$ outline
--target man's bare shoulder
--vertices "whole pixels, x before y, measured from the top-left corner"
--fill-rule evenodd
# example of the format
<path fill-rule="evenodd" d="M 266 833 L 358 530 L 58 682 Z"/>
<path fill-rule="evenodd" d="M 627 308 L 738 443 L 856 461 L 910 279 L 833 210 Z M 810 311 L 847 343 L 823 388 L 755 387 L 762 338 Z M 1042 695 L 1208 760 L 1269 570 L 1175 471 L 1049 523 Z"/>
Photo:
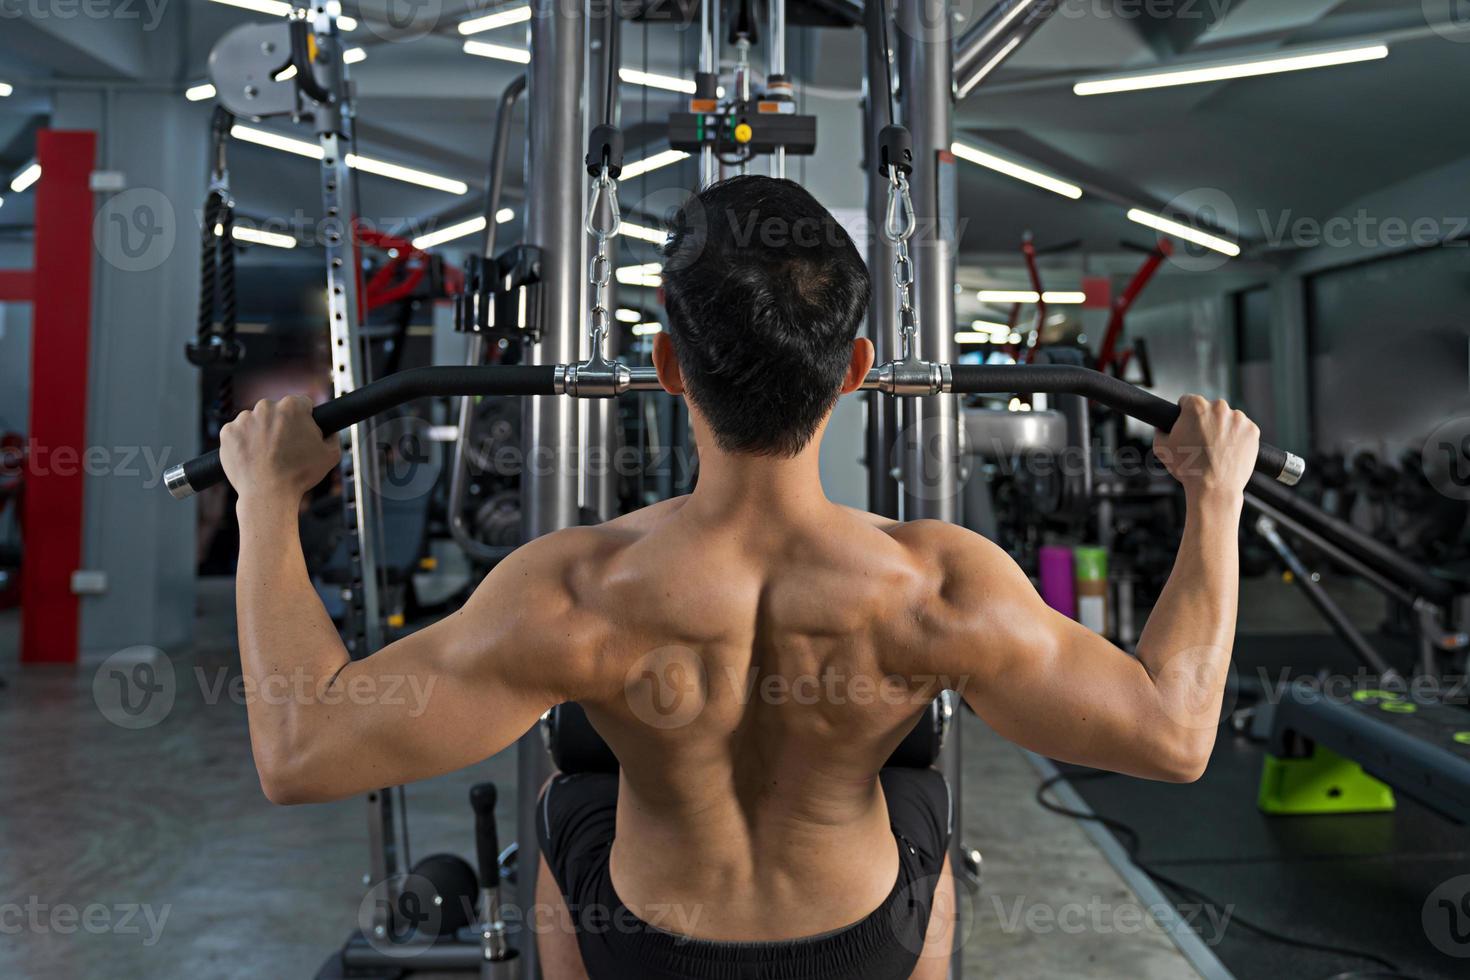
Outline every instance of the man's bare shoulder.
<path fill-rule="evenodd" d="M 600 524 L 567 528 L 544 535 L 516 549 L 491 576 L 546 601 L 553 617 L 560 616 L 572 607 L 585 617 L 607 608 L 609 586 L 614 578 L 621 580 L 640 569 L 651 573 L 663 566 L 658 562 L 638 558 L 635 546 L 665 528 L 684 505 L 684 499 L 674 497 Z"/>
<path fill-rule="evenodd" d="M 935 587 L 926 598 L 919 618 L 946 629 L 969 628 L 981 620 L 989 620 L 1000 611 L 1035 597 L 1035 590 L 1014 559 L 1003 549 L 985 537 L 968 529 L 942 521 L 919 520 L 894 524 L 887 530 L 890 536 L 924 565 Z"/>
<path fill-rule="evenodd" d="M 547 584 L 572 584 L 569 576 L 613 557 L 619 552 L 645 536 L 676 513 L 683 506 L 683 498 L 672 498 L 599 524 L 566 528 L 543 535 L 517 549 L 500 565 L 525 578 L 535 577 Z"/>
<path fill-rule="evenodd" d="M 900 521 L 845 506 L 845 513 L 854 521 L 875 529 L 897 546 L 902 559 L 930 583 L 933 598 L 939 598 L 964 582 L 1011 578 L 1020 573 L 1014 561 L 1005 551 L 986 538 L 968 529 L 948 522 L 933 520 Z"/>
<path fill-rule="evenodd" d="M 878 519 L 884 522 L 879 526 L 896 542 L 912 553 L 928 566 L 941 570 L 973 570 L 996 564 L 1007 565 L 1014 564 L 1005 551 L 983 536 L 966 528 L 944 521 L 926 519 L 902 522 L 883 518 Z"/>
<path fill-rule="evenodd" d="M 487 667 L 515 677 L 524 688 L 541 690 L 559 700 L 575 700 L 606 686 L 603 652 L 617 633 L 616 625 L 596 599 L 601 572 L 627 544 L 628 531 L 619 532 L 603 525 L 563 529 L 537 538 L 516 549 L 493 569 L 451 622 L 471 660 L 484 662 Z M 513 651 L 507 656 L 484 657 L 490 651 Z"/>

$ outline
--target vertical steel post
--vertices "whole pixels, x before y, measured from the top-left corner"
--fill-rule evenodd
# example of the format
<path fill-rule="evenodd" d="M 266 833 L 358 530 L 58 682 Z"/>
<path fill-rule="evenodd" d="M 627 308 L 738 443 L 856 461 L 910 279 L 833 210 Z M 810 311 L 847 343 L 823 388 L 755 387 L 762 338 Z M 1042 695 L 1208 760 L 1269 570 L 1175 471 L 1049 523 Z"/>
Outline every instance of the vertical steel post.
<path fill-rule="evenodd" d="M 546 364 L 575 362 L 584 326 L 583 211 L 586 182 L 581 149 L 585 142 L 582 102 L 585 64 L 586 6 L 561 0 L 532 0 L 528 127 L 526 240 L 542 249 L 542 337 L 531 353 L 530 362 Z M 578 444 L 578 405 L 568 398 L 528 398 L 523 401 L 523 536 L 526 541 L 577 523 L 578 477 L 575 459 Z M 540 857 L 536 833 L 536 795 L 551 769 L 539 732 L 533 729 L 519 740 L 517 821 L 518 857 L 517 899 L 524 913 L 533 908 Z M 537 957 L 533 937 L 523 934 L 520 957 L 525 977 L 537 976 Z"/>
<path fill-rule="evenodd" d="M 322 6 L 311 15 L 311 26 L 318 54 L 312 65 L 316 81 L 330 98 L 313 106 L 312 119 L 322 153 L 320 176 L 324 223 L 322 236 L 326 262 L 329 331 L 334 395 L 340 397 L 365 383 L 367 368 L 361 330 L 362 311 L 355 240 L 355 172 L 348 167 L 346 158 L 352 147 L 353 115 L 349 84 L 335 15 Z M 369 656 L 383 646 L 383 622 L 378 589 L 377 548 L 381 529 L 371 422 L 363 422 L 344 431 L 341 470 L 349 555 L 352 571 L 347 597 L 346 645 L 354 660 Z M 410 857 L 403 811 L 406 804 L 401 787 L 386 787 L 367 796 L 372 887 L 388 888 L 390 896 L 396 895 L 396 876 L 407 870 Z M 391 925 L 387 905 L 376 902 L 372 928 L 380 938 Z"/>
<path fill-rule="evenodd" d="M 585 141 L 581 103 L 584 72 L 585 12 L 580 6 L 554 0 L 534 0 L 531 27 L 531 71 L 527 98 L 530 104 L 527 173 L 534 181 L 526 197 L 526 232 L 528 241 L 542 248 L 542 337 L 531 353 L 532 363 L 567 363 L 576 361 L 584 328 L 583 195 L 586 185 L 581 148 Z M 526 469 L 522 482 L 525 536 L 527 540 L 577 523 L 577 476 L 575 462 L 577 432 L 575 404 L 569 399 L 529 398 L 524 402 Z"/>
<path fill-rule="evenodd" d="M 953 74 L 951 5 L 949 0 L 902 0 L 897 4 L 898 74 L 903 123 L 910 131 L 914 149 L 913 172 L 910 181 L 918 228 L 911 244 L 915 265 L 914 303 L 919 316 L 918 355 L 931 362 L 953 363 L 956 212 L 954 161 L 951 151 Z M 951 394 L 903 400 L 901 411 L 902 430 L 903 518 L 927 518 L 959 523 L 959 439 L 957 401 Z M 949 784 L 952 806 L 951 866 L 956 874 L 964 874 L 961 725 L 956 723 L 946 740 L 938 763 Z M 963 976 L 963 947 L 955 948 L 949 974 Z"/>
<path fill-rule="evenodd" d="M 911 186 L 918 229 L 911 244 L 916 268 L 914 292 L 920 325 L 917 353 L 928 362 L 953 362 L 955 233 L 954 160 L 951 153 L 952 103 L 951 35 L 948 0 L 908 0 L 897 5 L 898 73 L 904 125 L 910 130 L 915 150 Z M 903 488 L 905 517 L 958 521 L 958 422 L 954 395 L 904 400 L 904 433 Z"/>
<path fill-rule="evenodd" d="M 701 42 L 700 71 L 719 75 L 720 69 L 720 55 L 722 48 L 720 0 L 701 0 Z M 701 189 L 719 181 L 721 173 L 721 168 L 712 146 L 706 145 L 701 148 Z"/>
<path fill-rule="evenodd" d="M 867 181 L 867 262 L 872 286 L 869 313 L 869 334 L 876 351 L 877 364 L 894 359 L 896 349 L 896 299 L 893 273 L 896 249 L 882 234 L 890 180 L 877 170 L 877 137 L 889 119 L 892 94 L 889 90 L 889 68 L 885 63 L 887 46 L 870 38 L 866 48 L 866 96 L 864 106 L 864 169 Z M 893 452 L 897 426 L 897 400 L 875 390 L 865 393 L 867 418 L 865 450 L 869 511 L 897 520 L 899 514 L 898 484 L 892 476 Z M 868 19 L 869 31 L 882 21 L 878 0 L 866 0 L 871 7 Z"/>
<path fill-rule="evenodd" d="M 582 399 L 582 469 L 581 504 L 601 521 L 618 516 L 618 476 L 613 458 L 621 442 L 620 404 L 617 398 Z M 588 31 L 596 37 L 589 46 L 586 86 L 587 134 L 602 121 L 608 96 L 608 59 L 618 59 L 621 47 L 618 36 L 621 24 L 616 0 L 592 0 L 593 19 Z M 604 354 L 609 361 L 617 360 L 620 346 L 620 328 L 614 315 L 604 345 Z M 619 125 L 621 101 L 619 88 L 615 83 L 612 87 L 612 125 Z M 606 286 L 609 310 L 616 312 L 617 284 L 615 277 Z M 608 241 L 609 259 L 617 266 L 618 237 Z M 588 262 L 596 241 L 590 236 L 584 236 L 584 255 Z M 586 286 L 589 310 L 593 300 L 591 286 Z M 592 350 L 583 350 L 584 356 L 591 356 Z"/>
<path fill-rule="evenodd" d="M 786 76 L 786 0 L 769 0 L 768 37 L 768 76 Z M 778 147 L 771 156 L 770 173 L 771 177 L 782 178 L 786 177 L 786 152 L 784 147 Z"/>

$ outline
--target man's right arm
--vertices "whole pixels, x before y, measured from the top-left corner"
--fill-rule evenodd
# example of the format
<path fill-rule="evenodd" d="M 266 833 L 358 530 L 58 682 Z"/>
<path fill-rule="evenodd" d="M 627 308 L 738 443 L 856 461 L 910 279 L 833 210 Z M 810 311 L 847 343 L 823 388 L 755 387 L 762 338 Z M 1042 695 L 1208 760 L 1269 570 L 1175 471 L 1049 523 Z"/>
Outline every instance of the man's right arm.
<path fill-rule="evenodd" d="M 1139 640 L 1136 659 L 1045 604 L 1008 554 L 979 536 L 948 525 L 929 525 L 924 533 L 934 546 L 944 586 L 922 620 L 931 647 L 945 667 L 966 677 L 962 692 L 972 707 L 1004 737 L 1051 758 L 1148 778 L 1190 782 L 1202 773 L 1214 742 L 1233 642 L 1238 588 L 1238 525 L 1244 488 L 1256 455 L 1258 430 L 1247 418 L 1224 405 L 1190 397 L 1181 402 L 1182 416 L 1172 433 L 1157 440 L 1156 451 L 1186 488 L 1187 512 L 1183 537 L 1173 571 Z"/>

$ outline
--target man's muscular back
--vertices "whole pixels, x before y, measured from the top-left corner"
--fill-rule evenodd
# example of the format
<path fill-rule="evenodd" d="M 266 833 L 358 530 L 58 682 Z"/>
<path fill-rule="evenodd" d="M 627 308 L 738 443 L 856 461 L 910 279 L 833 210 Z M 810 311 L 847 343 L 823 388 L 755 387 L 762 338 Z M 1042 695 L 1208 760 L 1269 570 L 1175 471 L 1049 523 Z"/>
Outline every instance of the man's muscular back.
<path fill-rule="evenodd" d="M 716 523 L 697 519 L 676 499 L 603 526 L 558 535 L 580 558 L 565 581 L 572 604 L 588 621 L 589 635 L 571 639 L 585 665 L 573 693 L 619 758 L 624 771 L 611 873 L 620 896 L 635 912 L 652 904 L 721 909 L 719 915 L 685 927 L 702 938 L 727 939 L 813 935 L 855 922 L 880 904 L 891 888 L 898 861 L 876 773 L 946 681 L 921 660 L 916 642 L 926 598 L 937 593 L 936 569 L 904 542 L 914 532 L 829 503 L 797 522 L 781 515 L 745 515 Z"/>

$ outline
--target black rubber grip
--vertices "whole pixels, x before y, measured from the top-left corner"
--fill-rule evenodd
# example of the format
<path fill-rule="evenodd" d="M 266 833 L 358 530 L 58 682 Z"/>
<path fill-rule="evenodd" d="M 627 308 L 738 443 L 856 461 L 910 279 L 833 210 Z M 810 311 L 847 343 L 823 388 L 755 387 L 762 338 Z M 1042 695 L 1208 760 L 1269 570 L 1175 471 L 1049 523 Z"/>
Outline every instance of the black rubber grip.
<path fill-rule="evenodd" d="M 1112 376 L 1084 367 L 1068 365 L 955 365 L 951 368 L 953 383 L 952 392 L 966 394 L 1025 392 L 1079 394 L 1145 422 L 1158 430 L 1169 432 L 1181 413 L 1178 405 Z M 1277 447 L 1263 443 L 1259 447 L 1255 471 L 1273 480 L 1281 479 L 1287 468 L 1289 453 Z"/>
<path fill-rule="evenodd" d="M 324 435 L 335 433 L 391 408 L 420 397 L 477 395 L 488 396 L 533 396 L 554 395 L 556 368 L 552 365 L 443 366 L 415 368 L 393 374 L 315 407 L 311 415 Z M 188 488 L 196 493 L 225 481 L 225 475 L 217 449 L 181 464 Z"/>
<path fill-rule="evenodd" d="M 498 860 L 499 842 L 495 820 L 495 812 L 497 800 L 497 788 L 493 782 L 483 782 L 472 786 L 469 796 L 475 819 L 475 852 L 481 888 L 492 889 L 498 887 L 500 881 Z"/>

